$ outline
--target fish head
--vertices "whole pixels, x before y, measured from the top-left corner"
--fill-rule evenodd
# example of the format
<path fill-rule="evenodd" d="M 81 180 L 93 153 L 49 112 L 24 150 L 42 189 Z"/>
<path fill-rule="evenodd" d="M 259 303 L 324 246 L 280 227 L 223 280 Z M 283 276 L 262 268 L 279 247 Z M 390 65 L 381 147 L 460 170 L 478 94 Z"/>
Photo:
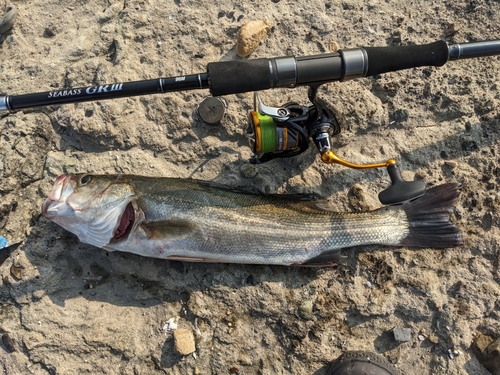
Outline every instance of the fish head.
<path fill-rule="evenodd" d="M 56 180 L 52 191 L 42 205 L 42 213 L 48 219 L 55 222 L 67 230 L 77 235 L 81 242 L 91 244 L 95 246 L 102 247 L 129 232 L 135 220 L 135 211 L 133 201 L 136 197 L 134 189 L 125 176 L 106 176 L 83 174 L 60 175 Z"/>

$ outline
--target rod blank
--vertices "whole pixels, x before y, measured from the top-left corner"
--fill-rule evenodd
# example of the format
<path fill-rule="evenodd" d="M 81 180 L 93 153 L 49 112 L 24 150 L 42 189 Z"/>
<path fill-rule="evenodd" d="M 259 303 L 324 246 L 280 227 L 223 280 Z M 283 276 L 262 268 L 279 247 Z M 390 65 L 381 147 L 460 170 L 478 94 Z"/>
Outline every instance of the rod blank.
<path fill-rule="evenodd" d="M 443 41 L 422 45 L 358 48 L 341 50 L 335 53 L 300 57 L 283 57 L 267 59 L 241 60 L 209 63 L 205 73 L 124 83 L 118 83 L 81 88 L 74 88 L 22 95 L 0 97 L 0 110 L 18 110 L 33 107 L 108 99 L 198 89 L 210 89 L 212 96 L 217 96 L 282 87 L 310 86 L 315 87 L 328 82 L 341 81 L 369 76 L 421 66 L 440 66 L 451 60 L 500 55 L 500 40 L 485 41 L 449 45 Z"/>

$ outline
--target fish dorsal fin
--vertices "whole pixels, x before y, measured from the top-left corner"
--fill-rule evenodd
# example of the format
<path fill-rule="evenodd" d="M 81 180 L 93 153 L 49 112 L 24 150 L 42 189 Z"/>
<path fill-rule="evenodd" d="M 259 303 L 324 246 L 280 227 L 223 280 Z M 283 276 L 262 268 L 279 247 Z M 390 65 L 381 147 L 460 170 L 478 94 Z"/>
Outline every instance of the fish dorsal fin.
<path fill-rule="evenodd" d="M 185 220 L 162 220 L 164 221 L 150 222 L 144 222 L 139 225 L 144 231 L 148 239 L 179 239 L 187 237 L 193 234 L 197 230 L 197 225 L 192 222 Z"/>
<path fill-rule="evenodd" d="M 294 194 L 268 194 L 266 195 L 276 199 L 293 202 L 297 203 L 298 202 L 305 202 L 303 203 L 311 202 L 318 203 L 316 202 L 324 201 L 318 194 L 312 193 L 298 193 Z"/>
<path fill-rule="evenodd" d="M 226 191 L 243 194 L 260 196 L 269 197 L 281 200 L 295 202 L 317 202 L 322 200 L 322 197 L 315 193 L 306 193 L 284 194 L 269 194 L 263 193 L 254 188 L 250 186 L 238 187 L 232 187 L 214 182 L 210 181 L 192 180 L 200 185 Z"/>

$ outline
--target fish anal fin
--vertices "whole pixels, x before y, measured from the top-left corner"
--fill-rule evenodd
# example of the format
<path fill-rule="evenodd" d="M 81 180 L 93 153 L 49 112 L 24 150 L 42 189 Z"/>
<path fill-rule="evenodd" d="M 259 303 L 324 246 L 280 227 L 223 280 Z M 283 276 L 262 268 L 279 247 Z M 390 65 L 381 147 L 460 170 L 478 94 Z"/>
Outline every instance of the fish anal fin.
<path fill-rule="evenodd" d="M 293 266 L 319 267 L 328 267 L 328 266 L 332 267 L 337 265 L 337 261 L 342 258 L 341 253 L 341 249 L 334 249 L 330 250 L 326 250 L 317 256 L 299 264 L 293 264 Z"/>
<path fill-rule="evenodd" d="M 184 238 L 192 234 L 196 229 L 196 224 L 186 220 L 164 220 L 166 221 L 151 222 L 147 222 L 141 223 L 140 227 L 143 229 L 148 239 L 161 239 L 166 238 L 170 239 L 177 238 Z"/>
<path fill-rule="evenodd" d="M 172 260 L 180 261 L 193 262 L 215 262 L 217 261 L 212 261 L 209 259 L 200 257 L 196 257 L 177 255 L 171 255 L 173 256 L 168 256 L 167 259 Z"/>

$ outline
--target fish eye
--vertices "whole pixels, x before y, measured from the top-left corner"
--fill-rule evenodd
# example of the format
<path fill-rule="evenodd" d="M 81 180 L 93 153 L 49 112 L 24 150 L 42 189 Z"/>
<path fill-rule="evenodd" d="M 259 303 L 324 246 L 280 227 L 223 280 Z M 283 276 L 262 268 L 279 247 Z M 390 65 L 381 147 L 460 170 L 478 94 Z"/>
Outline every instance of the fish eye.
<path fill-rule="evenodd" d="M 83 175 L 80 179 L 80 185 L 84 185 L 88 184 L 91 180 L 91 176 L 89 175 Z"/>

